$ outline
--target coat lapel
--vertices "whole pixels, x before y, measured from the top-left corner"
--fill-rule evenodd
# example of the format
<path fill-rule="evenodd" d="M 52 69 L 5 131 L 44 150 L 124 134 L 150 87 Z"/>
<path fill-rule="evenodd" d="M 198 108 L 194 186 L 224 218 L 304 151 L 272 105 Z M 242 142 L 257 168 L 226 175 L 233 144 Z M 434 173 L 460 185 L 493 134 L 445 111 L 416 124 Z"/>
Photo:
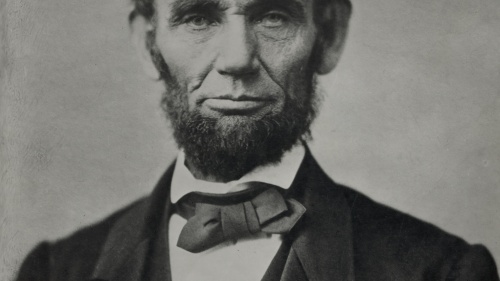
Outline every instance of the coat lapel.
<path fill-rule="evenodd" d="M 307 210 L 300 222 L 289 235 L 288 239 L 292 241 L 287 259 L 285 263 L 281 280 L 329 280 L 354 281 L 352 231 L 350 209 L 343 192 L 342 188 L 333 183 L 321 169 L 308 150 L 298 174 L 289 192 L 289 196 L 301 202 Z"/>
<path fill-rule="evenodd" d="M 171 280 L 168 244 L 168 218 L 171 212 L 170 195 L 170 186 L 174 165 L 171 165 L 159 182 L 150 196 L 131 207 L 115 224 L 109 233 L 100 257 L 97 262 L 91 280 L 127 281 L 150 280 L 158 280 L 167 281 Z"/>

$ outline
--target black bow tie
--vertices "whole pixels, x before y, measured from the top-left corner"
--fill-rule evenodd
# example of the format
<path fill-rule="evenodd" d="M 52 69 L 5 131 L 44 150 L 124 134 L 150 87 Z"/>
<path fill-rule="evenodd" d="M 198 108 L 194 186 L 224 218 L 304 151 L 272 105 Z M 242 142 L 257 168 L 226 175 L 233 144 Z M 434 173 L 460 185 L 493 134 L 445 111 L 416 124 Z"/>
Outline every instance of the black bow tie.
<path fill-rule="evenodd" d="M 289 232 L 306 211 L 305 207 L 294 199 L 285 200 L 278 187 L 268 184 L 257 182 L 249 182 L 244 191 L 226 194 L 211 194 L 196 192 L 189 193 L 182 197 L 176 205 L 177 212 L 188 220 L 181 232 L 178 240 L 177 246 L 190 252 L 197 253 L 204 251 L 226 241 L 248 237 L 260 232 L 272 234 L 284 234 Z"/>

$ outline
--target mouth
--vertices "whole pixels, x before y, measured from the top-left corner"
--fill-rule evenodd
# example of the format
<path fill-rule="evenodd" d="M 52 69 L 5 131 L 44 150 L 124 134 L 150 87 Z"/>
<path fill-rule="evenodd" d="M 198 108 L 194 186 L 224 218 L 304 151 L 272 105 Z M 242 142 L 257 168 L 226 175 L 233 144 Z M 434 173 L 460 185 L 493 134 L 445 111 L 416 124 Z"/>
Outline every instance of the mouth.
<path fill-rule="evenodd" d="M 252 97 L 243 95 L 235 97 L 226 95 L 216 97 L 203 99 L 201 102 L 211 110 L 221 113 L 225 114 L 229 114 L 240 115 L 251 113 L 257 111 L 262 108 L 269 104 L 272 100 L 268 98 Z"/>

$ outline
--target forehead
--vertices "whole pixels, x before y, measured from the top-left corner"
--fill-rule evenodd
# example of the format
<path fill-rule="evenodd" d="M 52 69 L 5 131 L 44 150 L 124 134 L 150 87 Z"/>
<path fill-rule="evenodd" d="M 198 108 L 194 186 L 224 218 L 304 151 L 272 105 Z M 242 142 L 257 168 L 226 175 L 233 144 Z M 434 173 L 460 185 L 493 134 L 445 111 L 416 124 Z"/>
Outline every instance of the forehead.
<path fill-rule="evenodd" d="M 291 7 L 304 10 L 312 10 L 312 4 L 313 0 L 156 0 L 156 4 L 159 9 L 169 12 L 173 12 L 194 6 L 203 7 L 217 7 L 222 10 L 233 10 L 244 11 L 255 6 L 278 6 Z"/>

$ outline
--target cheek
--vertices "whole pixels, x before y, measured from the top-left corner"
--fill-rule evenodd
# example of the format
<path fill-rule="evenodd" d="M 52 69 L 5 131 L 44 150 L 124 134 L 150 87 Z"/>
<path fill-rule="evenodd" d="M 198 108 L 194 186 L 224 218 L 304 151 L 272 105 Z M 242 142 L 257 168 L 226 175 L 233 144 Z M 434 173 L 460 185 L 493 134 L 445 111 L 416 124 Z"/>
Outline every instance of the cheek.
<path fill-rule="evenodd" d="M 184 39 L 174 31 L 158 29 L 156 43 L 168 67 L 171 76 L 186 93 L 190 93 L 197 84 L 198 82 L 206 73 L 211 64 L 210 48 L 203 44 L 193 44 L 192 40 Z"/>
<path fill-rule="evenodd" d="M 304 90 L 306 79 L 308 75 L 310 59 L 314 45 L 315 39 L 314 33 L 310 32 L 303 32 L 292 41 L 274 42 L 264 42 L 261 46 L 261 59 L 276 82 L 290 95 L 301 92 Z"/>

